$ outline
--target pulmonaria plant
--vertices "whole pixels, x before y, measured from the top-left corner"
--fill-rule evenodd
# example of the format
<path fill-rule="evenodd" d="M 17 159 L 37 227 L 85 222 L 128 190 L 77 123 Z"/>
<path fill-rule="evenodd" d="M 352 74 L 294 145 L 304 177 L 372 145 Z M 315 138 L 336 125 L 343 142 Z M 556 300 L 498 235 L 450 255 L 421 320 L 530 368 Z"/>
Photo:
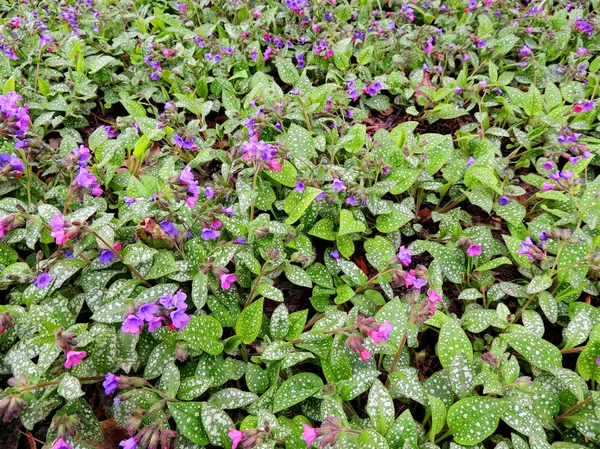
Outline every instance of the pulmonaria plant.
<path fill-rule="evenodd" d="M 597 1 L 529 2 L 483 0 L 419 1 L 317 0 L 204 2 L 84 2 L 14 2 L 0 20 L 0 366 L 0 416 L 21 446 L 39 443 L 50 449 L 78 449 L 96 446 L 107 429 L 120 428 L 120 449 L 181 449 L 428 448 L 513 446 L 517 449 L 600 445 L 597 392 L 600 379 L 600 316 L 595 298 L 600 295 L 600 148 L 597 107 L 600 70 Z"/>

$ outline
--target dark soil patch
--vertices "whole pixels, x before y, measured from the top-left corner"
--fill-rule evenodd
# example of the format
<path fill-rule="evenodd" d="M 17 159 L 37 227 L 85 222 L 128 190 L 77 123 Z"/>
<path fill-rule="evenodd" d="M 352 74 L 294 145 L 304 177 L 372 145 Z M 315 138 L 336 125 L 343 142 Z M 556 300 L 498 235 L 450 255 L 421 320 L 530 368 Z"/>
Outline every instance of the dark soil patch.
<path fill-rule="evenodd" d="M 373 135 L 378 129 L 385 129 L 390 131 L 400 124 L 409 121 L 418 121 L 419 124 L 415 130 L 415 134 L 435 133 L 452 135 L 464 125 L 470 123 L 477 121 L 473 116 L 469 115 L 462 116 L 454 119 L 442 120 L 438 120 L 432 123 L 407 114 L 404 109 L 396 109 L 390 108 L 383 111 L 371 110 L 371 116 L 362 122 L 367 126 L 367 133 Z"/>

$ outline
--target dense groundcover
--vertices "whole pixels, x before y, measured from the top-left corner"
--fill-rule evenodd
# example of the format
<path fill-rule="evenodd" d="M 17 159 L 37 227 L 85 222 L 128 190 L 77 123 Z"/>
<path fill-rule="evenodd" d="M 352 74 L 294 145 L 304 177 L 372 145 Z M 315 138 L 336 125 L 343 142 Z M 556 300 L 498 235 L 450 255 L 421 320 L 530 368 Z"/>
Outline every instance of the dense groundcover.
<path fill-rule="evenodd" d="M 143 0 L 5 1 L 0 2 L 0 386 L 1 444 L 3 448 L 103 449 L 242 448 L 457 449 L 463 447 L 514 449 L 573 449 L 600 446 L 600 311 L 598 307 L 600 260 L 600 135 L 597 100 L 600 75 L 599 1 L 427 0 L 147 1 Z"/>

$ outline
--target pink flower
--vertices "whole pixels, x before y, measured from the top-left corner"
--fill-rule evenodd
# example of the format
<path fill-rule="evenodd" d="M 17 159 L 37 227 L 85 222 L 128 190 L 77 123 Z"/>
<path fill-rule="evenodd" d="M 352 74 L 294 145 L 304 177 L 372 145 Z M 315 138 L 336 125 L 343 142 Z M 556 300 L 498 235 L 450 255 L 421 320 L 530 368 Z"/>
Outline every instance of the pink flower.
<path fill-rule="evenodd" d="M 278 159 L 272 159 L 271 160 L 269 163 L 269 167 L 270 169 L 275 171 L 280 172 L 282 171 L 282 166 Z"/>
<path fill-rule="evenodd" d="M 232 449 L 236 449 L 238 445 L 243 439 L 245 435 L 244 431 L 239 431 L 232 426 L 230 426 L 230 431 L 228 435 L 229 437 L 232 441 Z"/>
<path fill-rule="evenodd" d="M 312 444 L 317 437 L 318 439 L 318 434 L 316 429 L 307 425 L 308 424 L 303 424 L 304 431 L 303 431 L 302 435 L 302 439 L 306 442 L 308 446 L 312 445 Z"/>
<path fill-rule="evenodd" d="M 224 273 L 219 276 L 221 287 L 225 290 L 231 289 L 230 288 L 232 283 L 234 283 L 237 279 L 236 275 L 234 274 Z"/>
<path fill-rule="evenodd" d="M 369 332 L 369 334 L 376 345 L 378 345 L 382 341 L 389 341 L 390 334 L 393 329 L 392 324 L 388 321 L 383 322 L 385 323 L 380 324 L 376 330 Z"/>
<path fill-rule="evenodd" d="M 442 298 L 439 293 L 435 290 L 429 290 L 428 292 L 428 296 L 427 300 L 429 308 L 430 313 L 435 313 L 436 309 L 435 303 L 439 302 L 443 299 Z"/>
<path fill-rule="evenodd" d="M 371 358 L 372 356 L 372 355 L 367 349 L 363 347 L 360 351 L 360 357 L 362 361 L 367 360 Z"/>
<path fill-rule="evenodd" d="M 66 355 L 66 361 L 64 365 L 65 368 L 69 369 L 73 366 L 76 366 L 80 364 L 83 358 L 85 358 L 87 354 L 86 351 L 79 351 L 69 350 Z"/>
<path fill-rule="evenodd" d="M 470 257 L 478 256 L 481 255 L 482 251 L 482 247 L 479 245 L 475 244 L 471 244 L 467 250 L 467 255 Z"/>

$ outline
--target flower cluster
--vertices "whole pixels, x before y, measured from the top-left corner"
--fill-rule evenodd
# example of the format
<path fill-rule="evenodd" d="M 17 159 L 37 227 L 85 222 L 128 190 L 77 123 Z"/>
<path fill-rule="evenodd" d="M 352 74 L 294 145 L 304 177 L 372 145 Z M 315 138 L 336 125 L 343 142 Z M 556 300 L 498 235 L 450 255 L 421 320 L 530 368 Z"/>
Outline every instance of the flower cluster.
<path fill-rule="evenodd" d="M 364 338 L 370 337 L 375 345 L 388 341 L 393 328 L 390 322 L 386 321 L 377 325 L 375 317 L 366 317 L 360 313 L 356 321 L 356 324 L 351 327 L 358 330 Z M 346 345 L 350 350 L 359 354 L 362 360 L 366 360 L 372 357 L 372 353 L 365 348 L 363 338 L 352 334 L 344 334 L 347 336 Z"/>
<path fill-rule="evenodd" d="M 244 161 L 263 168 L 281 172 L 282 168 L 280 158 L 277 157 L 277 146 L 265 142 L 261 140 L 256 136 L 250 140 L 243 143 L 240 149 L 243 155 L 242 157 Z"/>
<path fill-rule="evenodd" d="M 192 210 L 195 205 L 197 201 L 199 196 L 199 192 L 198 181 L 196 181 L 190 167 L 186 166 L 180 174 L 179 177 L 179 181 L 181 185 L 186 187 L 186 196 L 184 200 L 189 206 Z"/>
<path fill-rule="evenodd" d="M 166 294 L 158 299 L 157 302 L 150 302 L 139 305 L 131 304 L 120 329 L 125 333 L 140 333 L 144 324 L 148 324 L 148 331 L 151 332 L 159 328 L 165 323 L 170 330 L 181 330 L 189 323 L 190 317 L 186 312 L 187 306 L 186 300 L 187 296 L 184 292 L 179 291 L 174 295 Z"/>
<path fill-rule="evenodd" d="M 2 115 L 2 122 L 0 125 L 0 135 L 7 137 L 15 136 L 20 137 L 24 137 L 26 132 L 29 130 L 30 119 L 27 105 L 21 106 L 18 104 L 23 100 L 22 96 L 13 91 L 10 91 L 5 94 L 0 96 L 0 112 Z"/>
<path fill-rule="evenodd" d="M 23 162 L 19 158 L 8 153 L 0 153 L 0 175 L 10 175 L 20 177 L 24 170 L 25 166 Z"/>

